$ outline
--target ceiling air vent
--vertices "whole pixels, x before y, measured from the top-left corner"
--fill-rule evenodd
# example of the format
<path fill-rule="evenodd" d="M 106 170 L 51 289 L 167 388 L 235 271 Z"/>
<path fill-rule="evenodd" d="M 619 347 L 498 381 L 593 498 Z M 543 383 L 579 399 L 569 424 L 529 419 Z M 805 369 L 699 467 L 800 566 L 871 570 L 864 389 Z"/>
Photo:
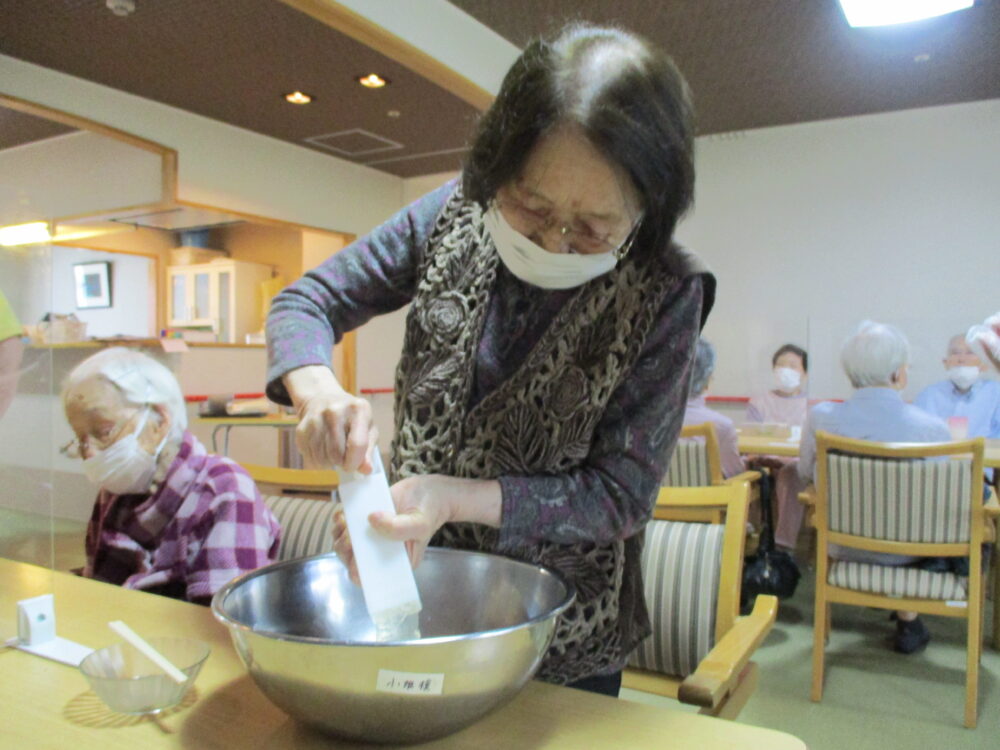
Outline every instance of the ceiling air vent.
<path fill-rule="evenodd" d="M 310 144 L 333 152 L 341 156 L 352 157 L 357 157 L 371 154 L 397 150 L 404 148 L 403 144 L 377 135 L 363 129 L 352 129 L 309 137 L 304 140 Z"/>

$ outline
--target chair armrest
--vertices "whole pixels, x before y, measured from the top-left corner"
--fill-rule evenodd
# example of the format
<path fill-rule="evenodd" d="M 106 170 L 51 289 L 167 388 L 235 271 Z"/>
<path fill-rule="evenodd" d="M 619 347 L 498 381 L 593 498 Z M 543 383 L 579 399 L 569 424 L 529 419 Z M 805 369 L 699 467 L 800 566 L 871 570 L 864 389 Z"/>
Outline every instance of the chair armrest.
<path fill-rule="evenodd" d="M 744 482 L 755 483 L 761 479 L 761 472 L 757 471 L 747 470 L 728 478 L 722 480 L 722 484 L 739 484 Z"/>
<path fill-rule="evenodd" d="M 810 507 L 814 507 L 816 503 L 816 489 L 814 485 L 810 485 L 803 491 L 798 494 L 798 500 L 804 505 Z"/>
<path fill-rule="evenodd" d="M 694 673 L 683 680 L 679 688 L 678 697 L 681 702 L 713 709 L 729 694 L 754 652 L 770 631 L 776 619 L 778 601 L 775 596 L 759 595 L 749 616 L 738 618 L 733 626 L 703 659 Z"/>

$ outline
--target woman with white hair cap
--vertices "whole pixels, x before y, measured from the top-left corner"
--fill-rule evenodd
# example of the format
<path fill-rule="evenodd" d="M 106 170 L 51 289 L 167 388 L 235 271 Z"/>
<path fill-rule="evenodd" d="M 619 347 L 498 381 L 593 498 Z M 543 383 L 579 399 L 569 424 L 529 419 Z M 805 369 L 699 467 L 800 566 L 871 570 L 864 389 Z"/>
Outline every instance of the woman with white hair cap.
<path fill-rule="evenodd" d="M 281 530 L 249 475 L 231 459 L 210 455 L 188 429 L 184 400 L 175 377 L 167 368 L 144 354 L 116 346 L 89 357 L 70 373 L 62 391 L 65 416 L 77 437 L 62 449 L 66 455 L 83 459 L 84 474 L 100 488 L 87 531 L 85 577 L 200 603 L 208 603 L 215 592 L 232 578 L 275 560 Z"/>
<path fill-rule="evenodd" d="M 812 408 L 807 418 L 800 449 L 799 472 L 804 481 L 814 481 L 816 455 L 815 434 L 818 429 L 850 438 L 881 442 L 942 442 L 951 440 L 951 433 L 943 421 L 904 401 L 899 393 L 906 387 L 910 350 L 906 337 L 896 327 L 865 320 L 841 348 L 841 364 L 855 390 L 850 399 L 842 403 L 825 402 Z M 913 653 L 924 648 L 930 639 L 930 634 L 915 612 L 897 612 L 897 630 L 894 646 L 900 653 Z M 915 557 L 867 552 L 830 545 L 831 557 L 884 565 L 908 565 L 920 561 Z"/>

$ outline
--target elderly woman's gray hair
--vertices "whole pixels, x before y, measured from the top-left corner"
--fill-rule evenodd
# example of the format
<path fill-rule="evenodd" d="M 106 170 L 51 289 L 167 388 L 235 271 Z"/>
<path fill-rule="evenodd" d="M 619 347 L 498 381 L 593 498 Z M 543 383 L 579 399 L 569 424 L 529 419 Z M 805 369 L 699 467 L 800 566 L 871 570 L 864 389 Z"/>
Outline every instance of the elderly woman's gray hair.
<path fill-rule="evenodd" d="M 841 363 L 853 387 L 857 388 L 881 386 L 888 386 L 892 384 L 892 377 L 898 370 L 909 362 L 910 354 L 910 346 L 904 334 L 894 326 L 866 320 L 860 324 L 855 333 L 845 341 L 841 351 Z"/>
<path fill-rule="evenodd" d="M 123 405 L 139 406 L 157 404 L 163 404 L 171 416 L 171 438 L 179 438 L 187 427 L 187 414 L 184 399 L 175 376 L 168 368 L 145 354 L 122 347 L 113 347 L 103 350 L 86 359 L 72 370 L 63 385 L 62 396 L 64 404 L 68 395 L 80 384 L 95 377 L 102 377 L 112 383 L 121 394 Z"/>
<path fill-rule="evenodd" d="M 693 361 L 689 391 L 689 398 L 697 397 L 706 389 L 709 379 L 714 371 L 716 360 L 716 354 L 713 346 L 705 338 L 699 338 L 696 347 L 695 356 Z"/>

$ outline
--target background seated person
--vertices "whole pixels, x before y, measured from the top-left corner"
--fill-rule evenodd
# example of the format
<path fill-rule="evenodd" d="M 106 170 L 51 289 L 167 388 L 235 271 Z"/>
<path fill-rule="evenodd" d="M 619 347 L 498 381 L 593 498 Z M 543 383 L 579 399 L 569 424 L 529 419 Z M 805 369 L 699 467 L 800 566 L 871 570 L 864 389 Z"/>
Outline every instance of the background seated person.
<path fill-rule="evenodd" d="M 801 428 L 805 420 L 809 404 L 805 392 L 805 385 L 808 375 L 808 353 L 796 344 L 786 343 L 771 356 L 775 388 L 750 400 L 746 415 L 746 422 L 783 424 Z M 769 468 L 775 477 L 774 488 L 776 503 L 774 538 L 778 547 L 791 553 L 795 549 L 805 510 L 797 496 L 804 488 L 796 469 L 797 459 L 777 456 L 753 456 L 747 462 L 750 468 Z"/>
<path fill-rule="evenodd" d="M 776 423 L 801 427 L 805 420 L 808 408 L 805 392 L 805 384 L 808 377 L 808 355 L 806 351 L 795 344 L 788 343 L 781 346 L 772 356 L 772 368 L 775 388 L 750 399 L 745 417 L 747 422 L 764 423 Z"/>
<path fill-rule="evenodd" d="M 844 403 L 820 403 L 811 409 L 804 429 L 800 450 L 799 472 L 804 481 L 814 481 L 816 457 L 815 432 L 821 430 L 851 438 L 881 442 L 942 442 L 951 440 L 950 432 L 943 421 L 902 400 L 900 393 L 906 386 L 910 348 L 905 336 L 893 326 L 865 321 L 841 348 L 841 364 L 855 391 Z M 897 612 L 895 651 L 912 653 L 923 648 L 930 640 L 930 633 L 914 612 Z M 905 565 L 917 563 L 920 558 L 863 551 L 829 545 L 832 558 L 885 565 Z"/>
<path fill-rule="evenodd" d="M 71 372 L 63 389 L 63 409 L 77 438 L 64 448 L 65 454 L 83 459 L 83 473 L 100 488 L 87 530 L 85 577 L 200 603 L 208 603 L 215 592 L 234 577 L 275 560 L 281 530 L 247 472 L 230 459 L 208 454 L 202 444 L 187 429 L 185 405 L 178 383 L 167 368 L 146 355 L 116 346 L 89 357 Z"/>
<path fill-rule="evenodd" d="M 683 426 L 702 424 L 708 422 L 713 423 L 718 440 L 722 471 L 725 479 L 740 473 L 746 468 L 738 450 L 736 429 L 731 419 L 707 407 L 704 399 L 715 367 L 716 356 L 714 348 L 706 339 L 700 338 L 697 343 L 689 389 L 689 395 L 683 421 Z"/>
<path fill-rule="evenodd" d="M 1000 438 L 1000 383 L 980 378 L 986 370 L 986 364 L 975 354 L 963 335 L 956 335 L 949 341 L 947 355 L 943 361 L 948 379 L 930 385 L 918 394 L 913 403 L 925 411 L 946 421 L 954 416 L 968 419 L 967 437 Z"/>

